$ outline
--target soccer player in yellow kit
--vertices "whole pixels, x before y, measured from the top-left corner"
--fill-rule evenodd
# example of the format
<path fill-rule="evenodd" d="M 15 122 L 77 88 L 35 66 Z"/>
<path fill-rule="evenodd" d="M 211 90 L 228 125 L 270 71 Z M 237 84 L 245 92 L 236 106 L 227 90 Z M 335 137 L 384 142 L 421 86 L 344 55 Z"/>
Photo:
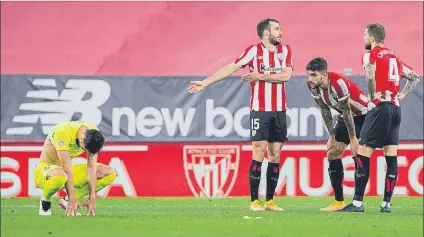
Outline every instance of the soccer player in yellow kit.
<path fill-rule="evenodd" d="M 88 215 L 95 215 L 95 208 L 96 192 L 111 184 L 116 179 L 116 171 L 111 167 L 97 162 L 97 156 L 104 144 L 104 137 L 97 127 L 91 124 L 82 121 L 62 122 L 51 129 L 44 143 L 39 162 L 35 170 L 34 178 L 36 183 L 43 191 L 40 201 L 39 215 L 46 216 L 51 216 L 51 197 L 61 189 L 66 188 L 67 196 L 59 201 L 59 205 L 64 209 L 67 216 L 71 216 L 80 215 L 77 210 L 79 206 L 79 201 L 88 195 L 88 201 L 83 205 L 88 207 Z M 71 159 L 82 154 L 83 152 L 87 152 L 87 164 L 71 165 Z"/>

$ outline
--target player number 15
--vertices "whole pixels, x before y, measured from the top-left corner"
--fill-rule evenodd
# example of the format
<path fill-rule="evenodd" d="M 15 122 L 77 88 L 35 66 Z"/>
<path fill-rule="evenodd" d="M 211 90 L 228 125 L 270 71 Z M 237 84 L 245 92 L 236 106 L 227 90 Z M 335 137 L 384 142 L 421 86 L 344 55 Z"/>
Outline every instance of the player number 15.
<path fill-rule="evenodd" d="M 256 130 L 259 129 L 259 118 L 252 118 L 251 121 L 251 126 L 252 130 Z"/>

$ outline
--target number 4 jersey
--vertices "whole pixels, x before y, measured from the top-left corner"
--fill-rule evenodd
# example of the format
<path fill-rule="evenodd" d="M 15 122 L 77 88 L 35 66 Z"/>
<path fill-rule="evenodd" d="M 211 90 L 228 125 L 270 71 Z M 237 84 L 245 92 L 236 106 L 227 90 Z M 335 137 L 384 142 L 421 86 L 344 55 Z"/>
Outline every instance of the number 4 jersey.
<path fill-rule="evenodd" d="M 363 66 L 364 70 L 367 64 L 371 64 L 375 66 L 376 94 L 376 98 L 373 102 L 376 106 L 382 101 L 388 101 L 395 105 L 399 106 L 399 99 L 398 99 L 400 88 L 399 82 L 400 78 L 405 78 L 408 73 L 413 69 L 402 62 L 390 49 L 378 46 L 363 55 Z"/>

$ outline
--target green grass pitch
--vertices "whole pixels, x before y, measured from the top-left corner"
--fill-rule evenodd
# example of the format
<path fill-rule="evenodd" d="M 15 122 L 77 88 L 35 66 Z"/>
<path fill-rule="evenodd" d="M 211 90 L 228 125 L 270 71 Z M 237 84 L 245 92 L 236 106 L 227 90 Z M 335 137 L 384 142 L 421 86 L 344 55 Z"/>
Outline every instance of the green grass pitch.
<path fill-rule="evenodd" d="M 218 236 L 239 237 L 275 237 L 280 236 L 309 237 L 313 236 L 362 237 L 374 236 L 379 237 L 403 236 L 410 237 L 423 237 L 423 197 L 409 198 L 393 198 L 392 213 L 379 213 L 379 206 L 382 197 L 366 197 L 364 205 L 366 213 L 323 213 L 318 209 L 329 204 L 333 198 L 287 197 L 279 197 L 275 199 L 280 206 L 284 208 L 285 212 L 252 212 L 248 210 L 249 198 L 237 198 L 208 199 L 192 198 L 114 198 L 98 199 L 96 216 L 65 217 L 63 211 L 58 205 L 58 199 L 52 200 L 53 210 L 53 215 L 49 217 L 38 216 L 38 205 L 39 199 L 25 198 L 1 199 L 1 237 L 54 237 L 81 237 L 85 236 L 92 237 L 144 236 L 149 237 L 159 236 L 168 237 L 174 236 L 189 237 Z M 256 217 L 261 219 L 243 219 L 244 216 Z M 85 207 L 81 212 L 86 213 Z"/>

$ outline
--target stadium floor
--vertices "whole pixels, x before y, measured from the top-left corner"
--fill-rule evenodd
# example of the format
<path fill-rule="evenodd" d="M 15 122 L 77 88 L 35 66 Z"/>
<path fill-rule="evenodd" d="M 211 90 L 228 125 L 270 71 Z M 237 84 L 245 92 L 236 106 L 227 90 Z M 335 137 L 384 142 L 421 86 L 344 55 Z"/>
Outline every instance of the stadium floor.
<path fill-rule="evenodd" d="M 354 237 L 383 236 L 403 236 L 414 237 L 423 236 L 423 197 L 407 198 L 393 198 L 392 213 L 379 213 L 380 197 L 367 197 L 364 204 L 365 213 L 322 213 L 318 210 L 331 202 L 332 198 L 286 197 L 279 197 L 275 199 L 280 206 L 284 208 L 285 212 L 252 212 L 248 210 L 249 198 L 238 198 L 206 199 L 186 198 L 116 198 L 98 199 L 96 216 L 65 217 L 63 211 L 58 206 L 58 199 L 53 200 L 53 216 L 47 217 L 38 216 L 38 199 L 30 198 L 23 198 L 1 199 L 1 236 L 6 237 L 49 236 L 67 237 L 90 236 L 90 237 L 123 236 L 179 236 L 183 237 L 196 236 L 250 236 L 259 237 L 290 236 L 335 236 L 339 237 L 348 236 Z M 253 217 L 245 220 L 245 216 Z M 87 209 L 82 209 L 83 215 Z M 350 197 L 345 199 L 351 201 Z"/>

